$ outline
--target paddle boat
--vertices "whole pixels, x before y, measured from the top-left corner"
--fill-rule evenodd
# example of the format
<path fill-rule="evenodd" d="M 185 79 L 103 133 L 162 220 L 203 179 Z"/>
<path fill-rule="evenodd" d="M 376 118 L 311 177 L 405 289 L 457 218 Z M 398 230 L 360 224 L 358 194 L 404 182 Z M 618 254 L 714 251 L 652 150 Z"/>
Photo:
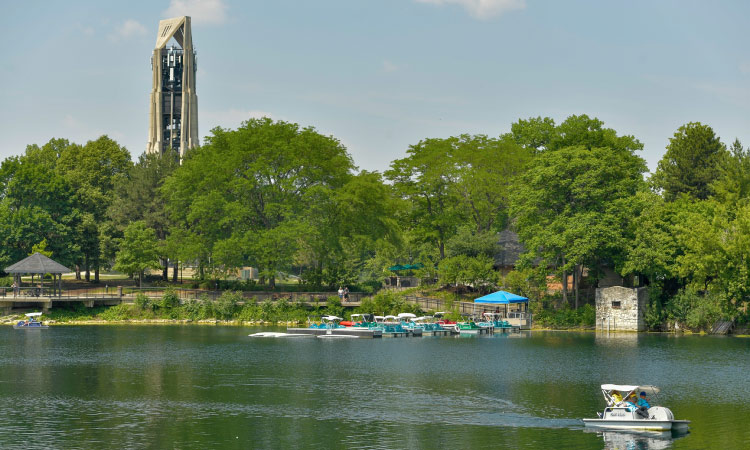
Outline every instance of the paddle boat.
<path fill-rule="evenodd" d="M 445 320 L 445 315 L 449 314 L 446 312 L 441 312 L 443 311 L 439 312 L 434 312 L 434 317 L 439 325 L 444 328 L 447 329 L 454 329 L 457 322 L 446 319 Z"/>
<path fill-rule="evenodd" d="M 339 323 L 344 319 L 339 317 L 331 315 L 321 316 L 321 323 L 319 324 L 312 323 L 309 328 L 320 329 L 328 329 L 326 330 L 341 328 L 347 328 Z"/>
<path fill-rule="evenodd" d="M 511 330 L 513 327 L 508 321 L 503 319 L 502 313 L 492 312 L 484 312 L 483 315 L 483 320 L 477 324 L 480 326 L 486 326 L 491 327 L 496 330 L 498 329 L 505 330 Z"/>
<path fill-rule="evenodd" d="M 42 312 L 26 313 L 25 316 L 28 318 L 13 325 L 14 328 L 19 329 L 45 329 L 50 327 L 41 322 L 39 318 L 41 317 Z"/>
<path fill-rule="evenodd" d="M 664 431 L 686 431 L 690 422 L 686 420 L 676 420 L 671 410 L 662 406 L 651 406 L 647 409 L 637 407 L 632 403 L 625 401 L 633 394 L 645 392 L 647 396 L 655 397 L 660 390 L 654 386 L 623 385 L 605 384 L 600 387 L 607 405 L 602 413 L 598 413 L 598 419 L 582 419 L 586 427 L 627 430 Z"/>

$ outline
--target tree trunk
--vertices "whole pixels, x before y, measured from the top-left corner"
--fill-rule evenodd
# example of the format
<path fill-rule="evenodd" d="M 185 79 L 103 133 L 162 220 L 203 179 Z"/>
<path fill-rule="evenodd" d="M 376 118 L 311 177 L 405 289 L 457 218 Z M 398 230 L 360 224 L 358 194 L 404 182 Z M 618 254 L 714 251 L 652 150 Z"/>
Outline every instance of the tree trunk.
<path fill-rule="evenodd" d="M 90 267 L 88 254 L 87 253 L 84 257 L 85 277 L 85 281 L 88 282 L 90 281 Z"/>
<path fill-rule="evenodd" d="M 566 263 L 564 256 L 562 258 L 562 267 L 563 265 L 562 274 L 562 284 L 561 282 L 562 288 L 562 294 L 563 302 L 567 304 L 568 303 L 567 292 L 567 273 L 564 267 Z"/>
<path fill-rule="evenodd" d="M 575 295 L 575 308 L 577 309 L 579 306 L 579 265 L 574 266 L 573 279 L 573 287 Z"/>
<path fill-rule="evenodd" d="M 142 286 L 142 281 L 144 273 L 144 272 L 142 269 L 139 273 L 138 283 L 138 287 L 141 288 Z"/>
<path fill-rule="evenodd" d="M 96 265 L 94 275 L 95 279 L 95 283 L 99 283 L 100 279 L 100 269 L 97 263 L 97 267 Z"/>
<path fill-rule="evenodd" d="M 162 278 L 164 281 L 168 281 L 169 279 L 168 272 L 169 264 L 169 260 L 168 258 L 164 258 L 164 264 L 162 270 Z"/>
<path fill-rule="evenodd" d="M 175 260 L 173 270 L 173 274 L 172 281 L 176 283 L 178 280 L 178 271 L 179 261 Z"/>
<path fill-rule="evenodd" d="M 269 284 L 270 290 L 273 290 L 275 287 L 275 277 L 273 276 L 272 275 L 269 279 Z"/>
<path fill-rule="evenodd" d="M 75 266 L 75 270 L 76 276 L 75 274 L 75 279 L 80 281 L 81 279 L 81 273 L 80 266 L 81 265 L 77 264 Z"/>

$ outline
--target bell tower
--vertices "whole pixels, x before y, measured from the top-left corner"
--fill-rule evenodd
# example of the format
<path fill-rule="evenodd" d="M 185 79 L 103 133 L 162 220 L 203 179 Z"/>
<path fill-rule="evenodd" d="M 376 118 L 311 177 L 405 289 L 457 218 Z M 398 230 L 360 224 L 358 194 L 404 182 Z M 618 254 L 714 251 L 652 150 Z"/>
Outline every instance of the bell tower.
<path fill-rule="evenodd" d="M 156 43 L 151 60 L 152 72 L 152 88 L 150 97 L 149 130 L 147 152 L 162 154 L 173 150 L 182 160 L 187 150 L 199 145 L 196 85 L 195 77 L 196 71 L 196 56 L 192 42 L 191 19 L 188 15 L 160 21 Z"/>

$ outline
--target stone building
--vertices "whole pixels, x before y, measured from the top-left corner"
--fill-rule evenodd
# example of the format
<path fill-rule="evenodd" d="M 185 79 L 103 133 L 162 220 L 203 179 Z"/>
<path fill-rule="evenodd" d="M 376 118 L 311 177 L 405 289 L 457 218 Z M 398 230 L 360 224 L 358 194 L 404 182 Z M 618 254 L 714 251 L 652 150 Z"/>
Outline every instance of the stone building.
<path fill-rule="evenodd" d="M 648 291 L 646 287 L 632 288 L 620 286 L 614 286 L 596 289 L 595 299 L 596 309 L 596 328 L 607 331 L 642 331 L 646 329 L 644 318 L 645 308 L 648 303 Z"/>

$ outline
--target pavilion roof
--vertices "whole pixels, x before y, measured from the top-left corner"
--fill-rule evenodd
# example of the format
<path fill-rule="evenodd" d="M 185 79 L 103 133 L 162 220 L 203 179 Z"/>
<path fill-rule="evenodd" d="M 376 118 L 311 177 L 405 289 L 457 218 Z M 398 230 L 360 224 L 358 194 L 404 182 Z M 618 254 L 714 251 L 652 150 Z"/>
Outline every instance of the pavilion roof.
<path fill-rule="evenodd" d="M 48 273 L 53 274 L 59 274 L 71 272 L 71 270 L 40 253 L 37 252 L 3 270 L 7 273 L 22 274 L 44 274 Z"/>

